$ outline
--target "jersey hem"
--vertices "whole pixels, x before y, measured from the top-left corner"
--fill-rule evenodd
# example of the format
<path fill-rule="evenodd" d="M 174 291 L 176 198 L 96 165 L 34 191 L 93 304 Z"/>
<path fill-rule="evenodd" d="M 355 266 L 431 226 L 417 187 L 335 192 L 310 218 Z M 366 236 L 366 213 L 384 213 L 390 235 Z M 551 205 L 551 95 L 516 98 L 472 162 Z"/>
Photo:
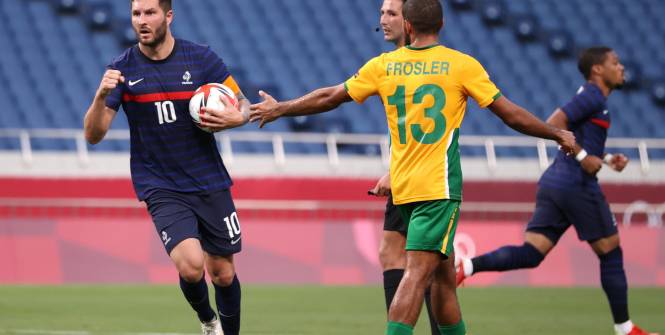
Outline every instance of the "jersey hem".
<path fill-rule="evenodd" d="M 442 249 L 441 245 L 435 245 L 421 244 L 411 245 L 407 244 L 405 248 L 405 250 L 413 250 L 417 251 L 420 250 L 433 251 L 437 251 L 443 254 L 446 254 L 440 250 Z"/>
<path fill-rule="evenodd" d="M 412 197 L 404 199 L 396 200 L 393 196 L 393 201 L 395 205 L 402 205 L 415 202 L 429 201 L 440 200 L 447 200 L 462 201 L 462 196 L 459 194 L 452 194 L 448 197 L 437 195 L 432 195 Z"/>
<path fill-rule="evenodd" d="M 348 95 L 351 97 L 353 101 L 359 104 L 361 104 L 365 101 L 363 100 L 361 100 L 356 97 L 350 92 L 347 82 L 344 82 L 344 87 Z"/>
<path fill-rule="evenodd" d="M 490 98 L 485 99 L 481 102 L 478 102 L 480 107 L 482 108 L 486 108 L 500 97 L 502 96 L 502 92 L 498 92 L 495 94 Z"/>

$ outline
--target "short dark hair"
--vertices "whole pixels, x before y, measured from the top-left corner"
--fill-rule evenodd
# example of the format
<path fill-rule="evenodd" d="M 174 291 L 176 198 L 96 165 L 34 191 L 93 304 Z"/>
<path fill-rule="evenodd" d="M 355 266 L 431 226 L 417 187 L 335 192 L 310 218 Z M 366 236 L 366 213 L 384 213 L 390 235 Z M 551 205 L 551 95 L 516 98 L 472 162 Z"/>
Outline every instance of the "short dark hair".
<path fill-rule="evenodd" d="M 172 10 L 172 0 L 159 0 L 159 6 L 163 9 L 164 13 L 166 13 L 171 10 Z M 134 1 L 135 0 L 130 0 L 130 6 Z"/>
<path fill-rule="evenodd" d="M 439 0 L 407 0 L 403 6 L 403 13 L 404 19 L 412 25 L 416 33 L 427 34 L 438 34 L 443 25 L 443 9 Z"/>
<path fill-rule="evenodd" d="M 591 72 L 593 66 L 602 64 L 606 61 L 608 54 L 614 50 L 606 46 L 595 46 L 586 49 L 581 52 L 579 57 L 578 64 L 578 68 L 580 72 L 584 77 L 587 81 L 590 78 Z"/>

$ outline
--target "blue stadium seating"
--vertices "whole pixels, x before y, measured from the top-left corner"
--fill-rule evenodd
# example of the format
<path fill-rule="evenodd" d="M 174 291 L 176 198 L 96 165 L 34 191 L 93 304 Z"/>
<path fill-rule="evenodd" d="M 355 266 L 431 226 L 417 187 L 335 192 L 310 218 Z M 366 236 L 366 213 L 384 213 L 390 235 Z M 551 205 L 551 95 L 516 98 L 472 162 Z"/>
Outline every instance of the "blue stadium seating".
<path fill-rule="evenodd" d="M 659 0 L 473 1 L 456 0 L 445 4 L 446 24 L 441 37 L 445 44 L 474 56 L 481 61 L 506 96 L 543 119 L 570 98 L 583 81 L 577 72 L 574 54 L 579 48 L 597 44 L 611 45 L 630 66 L 635 88 L 613 95 L 609 102 L 613 115 L 612 136 L 639 137 L 665 137 L 665 128 L 656 126 L 665 122 L 665 108 L 655 102 L 660 90 L 646 86 L 649 82 L 661 83 L 665 75 L 665 54 L 662 49 L 665 26 L 665 1 Z M 174 1 L 176 17 L 172 28 L 176 36 L 211 45 L 230 67 L 251 99 L 258 99 L 257 91 L 262 88 L 283 100 L 298 96 L 318 87 L 338 84 L 350 76 L 368 59 L 391 48 L 374 29 L 377 25 L 381 0 L 302 0 L 198 0 L 194 1 Z M 95 0 L 2 0 L 0 7 L 0 79 L 9 84 L 0 93 L 0 103 L 14 108 L 0 113 L 0 128 L 81 128 L 81 120 L 106 65 L 126 45 L 129 5 L 127 1 Z M 385 133 L 387 127 L 380 99 L 371 99 L 366 105 L 348 104 L 331 113 L 311 117 L 304 125 L 281 119 L 266 128 L 275 131 L 347 131 L 363 133 Z M 515 134 L 487 111 L 470 102 L 462 134 L 505 135 Z M 552 57 L 548 43 L 551 36 L 563 36 L 571 39 L 560 57 Z M 127 150 L 126 143 L 113 142 L 97 146 L 92 150 Z M 240 143 L 236 151 L 265 151 L 268 147 L 251 143 Z M 35 148 L 70 148 L 73 144 L 37 141 Z M 321 146 L 289 145 L 288 149 L 297 152 L 321 151 Z M 94 10 L 103 10 L 106 18 L 91 26 Z M 112 126 L 116 129 L 128 128 L 122 112 Z M 500 17 L 491 17 L 497 12 L 486 9 L 498 5 Z M 512 150 L 515 156 L 532 155 L 521 150 Z M 478 153 L 483 148 L 470 148 L 467 153 Z M 236 131 L 257 130 L 253 125 Z M 361 153 L 373 148 L 352 149 Z"/>

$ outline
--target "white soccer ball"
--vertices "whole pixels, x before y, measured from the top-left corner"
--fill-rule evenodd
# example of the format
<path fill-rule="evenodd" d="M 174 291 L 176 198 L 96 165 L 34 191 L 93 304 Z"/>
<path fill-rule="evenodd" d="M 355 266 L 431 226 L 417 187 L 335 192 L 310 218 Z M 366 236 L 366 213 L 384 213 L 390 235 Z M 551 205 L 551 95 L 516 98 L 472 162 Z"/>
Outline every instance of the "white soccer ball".
<path fill-rule="evenodd" d="M 196 126 L 207 132 L 213 132 L 210 128 L 201 126 L 201 115 L 206 114 L 200 110 L 202 106 L 217 108 L 223 110 L 225 107 L 221 100 L 221 96 L 225 96 L 228 102 L 232 105 L 238 108 L 238 101 L 236 96 L 230 88 L 222 84 L 216 83 L 210 83 L 201 86 L 195 91 L 189 103 L 189 113 Z"/>

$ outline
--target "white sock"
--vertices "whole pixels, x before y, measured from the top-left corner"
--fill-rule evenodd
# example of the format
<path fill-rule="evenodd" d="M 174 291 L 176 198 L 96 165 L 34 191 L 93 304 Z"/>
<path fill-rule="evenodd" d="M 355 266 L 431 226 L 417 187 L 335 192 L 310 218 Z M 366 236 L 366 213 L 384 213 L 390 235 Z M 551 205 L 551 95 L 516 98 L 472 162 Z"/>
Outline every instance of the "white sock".
<path fill-rule="evenodd" d="M 625 322 L 620 324 L 615 324 L 614 327 L 616 332 L 623 335 L 627 334 L 632 330 L 634 325 L 633 324 L 631 320 L 629 320 Z"/>
<path fill-rule="evenodd" d="M 463 260 L 462 258 L 464 273 L 464 275 L 467 277 L 471 276 L 473 273 L 473 264 L 470 258 L 464 258 Z"/>

